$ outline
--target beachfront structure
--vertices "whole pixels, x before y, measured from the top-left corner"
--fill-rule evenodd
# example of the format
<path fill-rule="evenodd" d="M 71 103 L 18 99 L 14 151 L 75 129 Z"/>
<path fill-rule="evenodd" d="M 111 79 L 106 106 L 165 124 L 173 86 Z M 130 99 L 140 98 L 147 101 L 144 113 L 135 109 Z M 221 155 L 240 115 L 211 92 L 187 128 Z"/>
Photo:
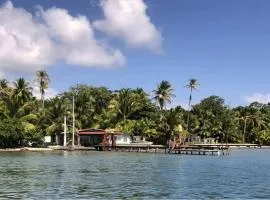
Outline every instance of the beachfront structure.
<path fill-rule="evenodd" d="M 107 129 L 108 130 L 96 129 L 85 129 L 78 131 L 78 137 L 79 145 L 87 147 L 95 147 L 99 145 L 107 146 L 111 146 L 113 147 L 117 146 L 135 144 L 133 145 L 140 144 L 147 145 L 151 145 L 154 143 L 146 141 L 147 140 L 143 137 L 139 136 L 131 136 L 127 134 Z"/>
<path fill-rule="evenodd" d="M 128 135 L 125 134 L 121 135 L 115 135 L 115 144 L 117 145 L 128 144 L 132 143 L 132 138 Z"/>
<path fill-rule="evenodd" d="M 137 136 L 133 136 L 133 140 L 132 141 L 133 143 L 137 143 L 138 145 L 138 143 L 143 144 L 151 145 L 154 143 L 152 142 L 146 141 L 146 138 L 145 137 Z"/>
<path fill-rule="evenodd" d="M 78 138 L 79 144 L 79 145 L 87 147 L 94 147 L 101 144 L 108 146 L 113 146 L 121 144 L 127 144 L 131 143 L 132 140 L 131 140 L 130 136 L 120 132 L 110 131 L 112 130 L 93 129 L 85 129 L 78 131 L 78 135 L 79 139 Z"/>
<path fill-rule="evenodd" d="M 103 140 L 104 134 L 105 136 L 105 131 L 100 129 L 83 129 L 78 132 L 79 139 L 79 143 L 81 146 L 90 147 L 94 147 L 95 145 L 99 145 Z"/>

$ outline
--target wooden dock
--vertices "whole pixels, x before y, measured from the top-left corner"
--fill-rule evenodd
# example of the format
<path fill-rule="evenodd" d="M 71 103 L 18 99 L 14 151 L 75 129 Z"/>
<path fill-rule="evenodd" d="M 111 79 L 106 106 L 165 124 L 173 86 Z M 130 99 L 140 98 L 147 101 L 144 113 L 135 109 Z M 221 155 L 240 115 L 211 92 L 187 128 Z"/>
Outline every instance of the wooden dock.
<path fill-rule="evenodd" d="M 198 144 L 194 143 L 196 144 L 190 144 L 191 146 L 195 146 L 203 148 L 206 147 L 211 147 L 220 148 L 224 147 L 235 148 L 262 148 L 262 146 L 258 144 L 248 144 L 250 143 L 239 144 L 227 143 L 229 144 L 222 143 L 224 144 L 220 143 L 206 144 Z"/>
<path fill-rule="evenodd" d="M 199 149 L 172 149 L 174 150 L 170 150 L 169 153 L 179 154 L 196 155 L 218 155 L 216 156 L 224 155 L 228 155 L 228 152 L 223 151 L 219 150 L 215 150 Z"/>
<path fill-rule="evenodd" d="M 94 147 L 82 147 L 76 146 L 72 148 L 70 147 L 59 147 L 61 146 L 53 147 L 49 147 L 55 150 L 66 150 L 70 151 L 79 150 L 91 150 L 106 151 L 127 152 L 156 153 L 180 154 L 191 155 L 214 155 L 218 156 L 225 155 L 229 155 L 229 146 L 215 145 L 216 146 L 210 145 L 183 145 L 172 149 L 166 148 L 162 145 L 158 145 L 140 144 L 133 143 L 131 144 L 126 144 L 111 146 L 113 145 L 107 145 L 101 144 Z"/>
<path fill-rule="evenodd" d="M 171 153 L 178 154 L 195 155 L 218 155 L 216 156 L 225 155 L 229 155 L 229 147 L 225 146 L 220 146 L 216 147 L 210 146 L 205 146 L 203 147 L 195 145 L 189 145 L 187 146 L 183 146 L 172 149 L 169 150 L 168 153 L 173 154 Z"/>
<path fill-rule="evenodd" d="M 202 146 L 192 145 L 182 146 L 175 148 L 171 149 L 167 149 L 167 151 L 163 151 L 165 150 L 165 146 L 159 145 L 142 145 L 130 144 L 128 145 L 122 145 L 110 146 L 98 145 L 97 144 L 96 149 L 100 151 L 111 151 L 132 152 L 143 152 L 148 153 L 146 152 L 159 153 L 163 153 L 176 154 L 197 155 L 218 155 L 216 156 L 224 155 L 228 155 L 229 153 L 229 147 L 225 146 L 220 146 L 216 147 L 208 146 L 200 147 Z"/>
<path fill-rule="evenodd" d="M 161 152 L 162 149 L 164 152 L 165 147 L 162 145 L 142 145 L 132 144 L 124 145 L 124 144 L 122 145 L 111 146 L 105 145 L 97 145 L 95 146 L 97 150 L 102 151 L 114 151 L 131 152 L 151 152 L 156 153 Z"/>

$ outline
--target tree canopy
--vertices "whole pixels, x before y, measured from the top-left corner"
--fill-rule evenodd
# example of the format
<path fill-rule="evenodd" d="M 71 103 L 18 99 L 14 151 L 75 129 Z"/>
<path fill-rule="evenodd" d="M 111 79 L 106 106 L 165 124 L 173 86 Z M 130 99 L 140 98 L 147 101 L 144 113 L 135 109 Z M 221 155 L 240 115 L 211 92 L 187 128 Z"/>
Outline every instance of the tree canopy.
<path fill-rule="evenodd" d="M 145 137 L 157 144 L 165 144 L 168 139 L 172 139 L 180 132 L 186 136 L 199 136 L 202 138 L 215 138 L 220 142 L 233 142 L 237 143 L 246 142 L 270 145 L 270 104 L 263 104 L 255 102 L 247 106 L 241 106 L 233 108 L 227 106 L 224 99 L 218 96 L 211 96 L 204 99 L 199 103 L 190 107 L 190 110 L 186 110 L 179 106 L 173 107 L 169 106 L 175 96 L 173 86 L 167 81 L 161 81 L 150 95 L 141 88 L 124 88 L 114 91 L 105 87 L 96 87 L 88 85 L 75 85 L 71 87 L 66 91 L 50 99 L 45 99 L 44 93 L 49 83 L 49 77 L 47 72 L 37 72 L 37 76 L 40 83 L 40 99 L 34 98 L 31 84 L 23 78 L 19 78 L 13 84 L 4 79 L 0 81 L 0 148 L 22 146 L 31 144 L 42 145 L 42 140 L 45 135 L 54 135 L 63 131 L 63 127 L 64 115 L 67 119 L 67 124 L 72 124 L 72 96 L 75 100 L 76 130 L 88 128 L 113 129 L 132 135 L 137 135 Z M 197 87 L 199 81 L 191 79 L 189 84 L 190 92 Z M 189 127 L 187 131 L 187 122 L 189 118 Z M 71 126 L 68 126 L 69 132 L 71 132 Z M 44 101 L 44 104 L 40 104 L 40 100 Z M 184 96 L 188 94 L 176 94 Z"/>

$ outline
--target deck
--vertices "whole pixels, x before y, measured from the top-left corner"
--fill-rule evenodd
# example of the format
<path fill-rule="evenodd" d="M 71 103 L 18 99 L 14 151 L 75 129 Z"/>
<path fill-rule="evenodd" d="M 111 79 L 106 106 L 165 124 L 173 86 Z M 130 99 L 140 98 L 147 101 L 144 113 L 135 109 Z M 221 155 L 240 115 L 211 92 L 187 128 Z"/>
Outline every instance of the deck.
<path fill-rule="evenodd" d="M 216 156 L 225 155 L 229 155 L 229 147 L 227 146 L 220 146 L 202 145 L 204 146 L 198 145 L 185 145 L 187 146 L 182 146 L 172 149 L 169 150 L 168 153 L 180 154 L 197 155 L 218 155 Z"/>
<path fill-rule="evenodd" d="M 157 145 L 139 144 L 124 144 L 120 145 L 112 146 L 101 145 L 97 145 L 95 146 L 97 150 L 102 151 L 110 151 L 115 150 L 113 151 L 131 152 L 152 152 L 157 153 L 161 151 L 159 150 L 163 150 L 166 148 L 162 145 Z"/>

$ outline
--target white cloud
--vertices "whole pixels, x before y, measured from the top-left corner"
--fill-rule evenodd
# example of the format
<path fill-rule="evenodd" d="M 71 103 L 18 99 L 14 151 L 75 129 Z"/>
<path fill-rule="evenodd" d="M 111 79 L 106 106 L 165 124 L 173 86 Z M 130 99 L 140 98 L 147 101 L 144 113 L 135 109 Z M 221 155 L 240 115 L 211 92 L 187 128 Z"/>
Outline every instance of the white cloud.
<path fill-rule="evenodd" d="M 93 23 L 94 27 L 104 32 L 109 35 L 117 37 L 123 38 L 128 45 L 132 47 L 146 47 L 154 51 L 161 51 L 163 39 L 161 33 L 157 30 L 156 26 L 152 23 L 150 17 L 146 14 L 147 6 L 143 0 L 102 0 L 101 6 L 103 10 L 105 18 L 104 20 L 98 20 Z"/>
<path fill-rule="evenodd" d="M 94 33 L 91 24 L 85 16 L 72 17 L 67 10 L 56 8 L 52 8 L 46 11 L 40 9 L 40 13 L 42 18 L 45 22 L 48 28 L 50 36 L 56 40 L 57 40 L 57 51 L 60 55 L 67 63 L 71 64 L 75 64 L 85 66 L 101 66 L 106 67 L 119 65 L 123 65 L 125 61 L 124 57 L 120 50 L 110 48 L 106 48 L 103 44 L 95 39 Z"/>
<path fill-rule="evenodd" d="M 42 24 L 36 21 L 31 14 L 23 9 L 18 8 L 14 8 L 12 3 L 8 0 L 0 9 L 0 56 L 1 64 L 0 68 L 11 70 L 20 71 L 32 71 L 42 66 L 46 66 L 52 64 L 54 57 L 54 51 L 53 44 L 47 33 L 47 28 Z"/>
<path fill-rule="evenodd" d="M 49 99 L 55 97 L 59 92 L 56 90 L 52 88 L 49 88 L 45 90 L 45 99 Z M 37 99 L 41 99 L 41 97 L 40 93 L 39 88 L 38 86 L 34 86 L 33 89 L 33 97 L 34 95 Z"/>
<path fill-rule="evenodd" d="M 266 104 L 270 102 L 270 94 L 266 94 L 256 93 L 250 96 L 248 96 L 245 98 L 248 103 L 257 102 Z"/>
<path fill-rule="evenodd" d="M 0 71 L 0 79 L 4 78 L 4 73 Z"/>
<path fill-rule="evenodd" d="M 44 11 L 40 6 L 35 15 L 21 8 L 15 8 L 11 2 L 12 1 L 8 1 L 0 7 L 0 59 L 1 61 L 0 70 L 19 71 L 34 71 L 54 64 L 57 60 L 62 60 L 69 64 L 85 66 L 109 67 L 113 66 L 124 65 L 125 59 L 120 50 L 107 47 L 95 38 L 92 26 L 85 16 L 71 16 L 66 9 L 52 8 Z"/>

